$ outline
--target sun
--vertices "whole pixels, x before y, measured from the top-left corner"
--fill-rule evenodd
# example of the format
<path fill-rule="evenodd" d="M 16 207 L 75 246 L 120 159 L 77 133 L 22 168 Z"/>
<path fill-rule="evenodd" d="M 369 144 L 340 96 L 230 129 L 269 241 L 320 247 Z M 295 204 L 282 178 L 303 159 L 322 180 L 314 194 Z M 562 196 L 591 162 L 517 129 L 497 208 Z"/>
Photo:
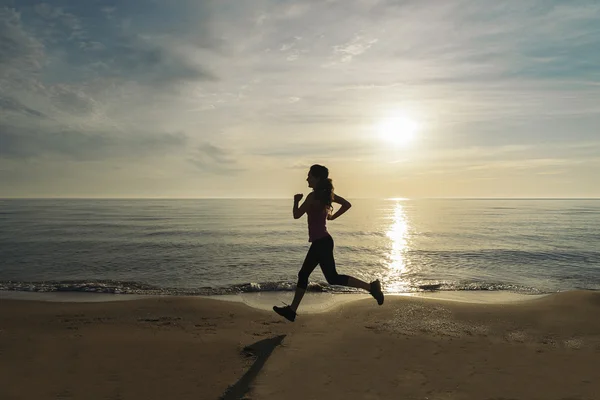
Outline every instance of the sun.
<path fill-rule="evenodd" d="M 403 114 L 399 114 L 385 119 L 380 122 L 378 129 L 380 135 L 383 140 L 398 145 L 406 145 L 412 141 L 419 129 L 419 124 L 414 120 Z"/>

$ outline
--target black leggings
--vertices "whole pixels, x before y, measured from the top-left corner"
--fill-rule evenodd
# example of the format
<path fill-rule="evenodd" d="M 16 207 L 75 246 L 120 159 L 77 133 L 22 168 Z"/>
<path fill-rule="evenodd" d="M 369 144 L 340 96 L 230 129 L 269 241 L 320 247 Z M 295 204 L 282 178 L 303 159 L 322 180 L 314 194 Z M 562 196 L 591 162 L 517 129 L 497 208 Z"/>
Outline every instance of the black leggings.
<path fill-rule="evenodd" d="M 310 275 L 319 263 L 323 273 L 328 283 L 332 285 L 340 285 L 347 286 L 348 282 L 349 276 L 345 275 L 341 275 L 337 273 L 333 254 L 334 242 L 332 236 L 327 236 L 313 241 L 310 247 L 298 276 L 298 280 L 297 287 L 306 289 L 308 285 L 308 279 Z"/>

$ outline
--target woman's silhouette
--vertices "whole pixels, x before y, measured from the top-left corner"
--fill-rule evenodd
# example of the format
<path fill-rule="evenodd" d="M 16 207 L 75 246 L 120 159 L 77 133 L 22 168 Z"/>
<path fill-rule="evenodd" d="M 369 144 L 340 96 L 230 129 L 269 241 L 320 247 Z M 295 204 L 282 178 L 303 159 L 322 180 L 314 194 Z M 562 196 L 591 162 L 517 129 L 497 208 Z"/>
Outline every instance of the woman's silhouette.
<path fill-rule="evenodd" d="M 299 207 L 299 203 L 303 196 L 302 194 L 295 194 L 294 199 L 293 215 L 295 220 L 307 214 L 310 247 L 298 276 L 297 286 L 292 304 L 284 307 L 273 306 L 274 311 L 291 321 L 295 320 L 297 310 L 306 290 L 309 276 L 319 263 L 323 273 L 329 284 L 346 286 L 364 289 L 370 293 L 377 301 L 379 305 L 383 304 L 384 297 L 379 280 L 368 283 L 348 275 L 341 275 L 337 273 L 333 254 L 334 242 L 326 227 L 326 220 L 334 220 L 346 212 L 351 206 L 349 202 L 340 196 L 335 194 L 332 181 L 329 177 L 329 172 L 326 167 L 316 164 L 310 168 L 307 179 L 308 185 L 313 190 Z M 332 214 L 332 201 L 342 206 L 336 213 Z"/>

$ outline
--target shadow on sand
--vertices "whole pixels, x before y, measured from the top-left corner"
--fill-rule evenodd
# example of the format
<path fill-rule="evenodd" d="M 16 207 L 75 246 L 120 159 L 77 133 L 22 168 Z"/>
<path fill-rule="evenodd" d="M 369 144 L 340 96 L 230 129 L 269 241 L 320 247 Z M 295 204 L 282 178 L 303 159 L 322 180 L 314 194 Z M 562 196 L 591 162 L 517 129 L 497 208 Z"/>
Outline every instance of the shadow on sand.
<path fill-rule="evenodd" d="M 256 357 L 255 361 L 245 374 L 233 385 L 229 387 L 226 391 L 220 398 L 220 400 L 242 400 L 249 390 L 252 382 L 258 374 L 275 348 L 281 344 L 286 335 L 281 335 L 275 337 L 261 340 L 244 348 L 244 353 L 250 356 Z"/>

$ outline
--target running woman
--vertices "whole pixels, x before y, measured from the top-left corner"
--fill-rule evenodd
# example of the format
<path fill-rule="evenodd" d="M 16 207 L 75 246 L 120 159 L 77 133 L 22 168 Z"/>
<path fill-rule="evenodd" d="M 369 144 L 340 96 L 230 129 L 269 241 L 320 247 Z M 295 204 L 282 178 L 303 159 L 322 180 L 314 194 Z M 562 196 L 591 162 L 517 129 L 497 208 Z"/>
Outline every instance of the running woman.
<path fill-rule="evenodd" d="M 379 279 L 369 283 L 351 276 L 337 274 L 333 252 L 334 246 L 334 240 L 327 230 L 326 221 L 336 219 L 346 212 L 351 206 L 350 202 L 335 194 L 332 181 L 329 177 L 329 170 L 324 166 L 316 164 L 310 167 L 307 179 L 308 186 L 314 190 L 308 195 L 300 207 L 299 204 L 304 194 L 296 194 L 294 198 L 293 215 L 294 219 L 300 219 L 306 212 L 308 221 L 308 233 L 311 244 L 301 269 L 298 274 L 298 279 L 295 294 L 291 305 L 283 307 L 273 306 L 274 311 L 280 315 L 293 322 L 297 314 L 297 310 L 307 288 L 308 284 L 308 277 L 319 264 L 328 283 L 332 285 L 339 285 L 363 289 L 367 291 L 376 299 L 378 304 L 383 305 L 384 297 Z M 333 202 L 341 205 L 338 211 L 332 214 Z"/>

